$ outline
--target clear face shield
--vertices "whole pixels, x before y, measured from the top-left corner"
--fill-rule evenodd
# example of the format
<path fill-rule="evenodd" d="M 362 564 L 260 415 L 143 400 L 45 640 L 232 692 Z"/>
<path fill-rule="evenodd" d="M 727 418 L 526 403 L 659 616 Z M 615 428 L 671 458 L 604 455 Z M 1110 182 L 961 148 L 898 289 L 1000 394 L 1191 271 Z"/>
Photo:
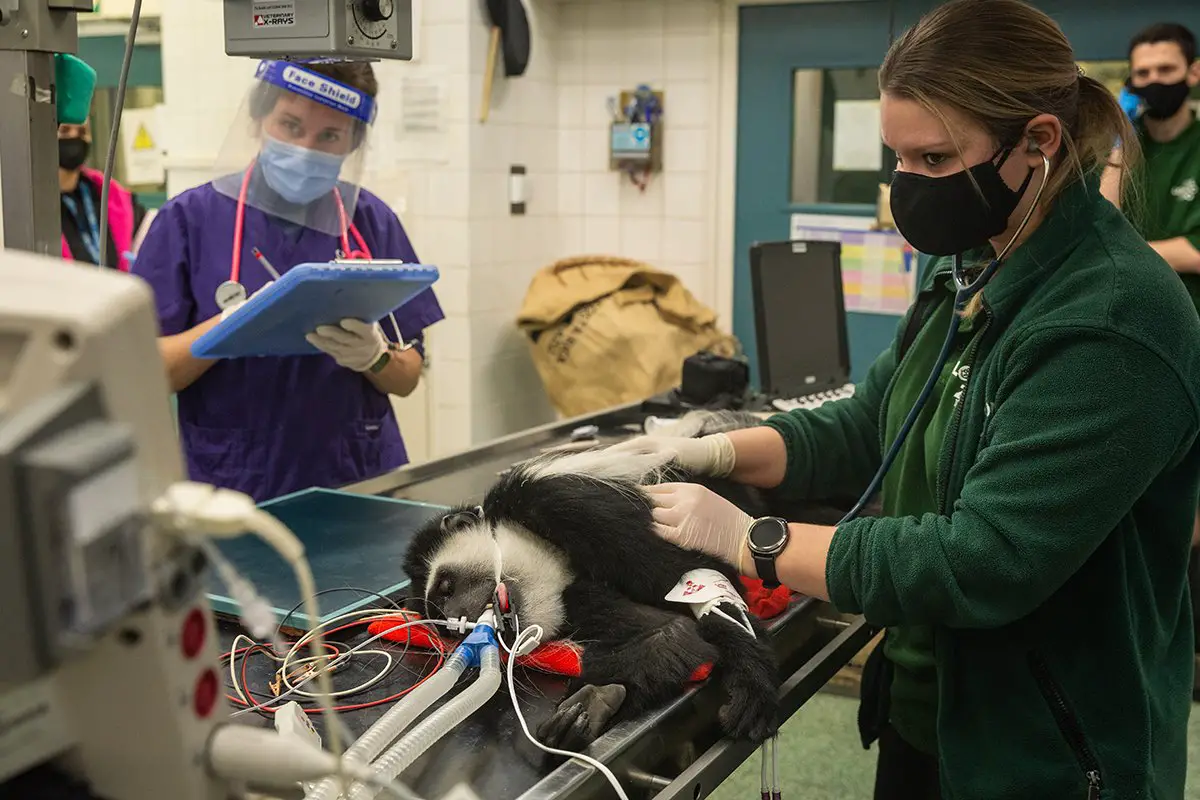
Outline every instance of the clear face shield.
<path fill-rule="evenodd" d="M 369 95 L 323 75 L 305 64 L 265 60 L 258 65 L 255 81 L 238 114 L 219 155 L 216 167 L 221 176 L 212 182 L 215 189 L 228 197 L 273 216 L 335 236 L 341 236 L 352 221 L 360 187 L 368 134 L 375 117 L 375 102 Z"/>

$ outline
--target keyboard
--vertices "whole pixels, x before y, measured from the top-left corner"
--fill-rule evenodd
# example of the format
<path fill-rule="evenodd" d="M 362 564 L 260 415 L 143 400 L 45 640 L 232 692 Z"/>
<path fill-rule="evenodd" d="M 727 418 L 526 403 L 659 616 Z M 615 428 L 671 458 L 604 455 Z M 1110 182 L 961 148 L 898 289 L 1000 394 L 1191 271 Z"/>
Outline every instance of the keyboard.
<path fill-rule="evenodd" d="M 854 392 L 854 384 L 848 383 L 841 387 L 795 398 L 782 398 L 773 400 L 771 404 L 776 410 L 785 412 L 802 409 L 815 409 L 827 403 L 851 397 Z"/>

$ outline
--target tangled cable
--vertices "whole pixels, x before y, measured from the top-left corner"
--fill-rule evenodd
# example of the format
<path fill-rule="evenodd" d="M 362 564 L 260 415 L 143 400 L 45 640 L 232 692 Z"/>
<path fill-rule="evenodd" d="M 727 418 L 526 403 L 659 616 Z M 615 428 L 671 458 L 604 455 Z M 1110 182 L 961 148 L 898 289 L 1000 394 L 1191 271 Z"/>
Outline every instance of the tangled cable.
<path fill-rule="evenodd" d="M 274 644 L 257 641 L 244 634 L 238 634 L 221 660 L 229 669 L 228 700 L 241 708 L 234 716 L 251 712 L 272 715 L 281 703 L 291 698 L 315 700 L 320 694 L 303 688 L 322 673 L 337 674 L 357 656 L 367 656 L 374 660 L 381 657 L 386 661 L 383 668 L 360 684 L 334 691 L 329 695 L 336 699 L 352 698 L 376 687 L 390 676 L 409 651 L 408 643 L 399 651 L 369 647 L 391 633 L 406 628 L 438 625 L 440 621 L 414 620 L 393 626 L 353 647 L 327 640 L 321 643 L 325 653 L 303 657 L 301 650 L 312 647 L 312 639 L 319 635 L 323 637 L 363 628 L 380 619 L 395 619 L 397 611 L 405 613 L 393 600 L 376 592 L 352 587 L 325 590 L 317 594 L 348 591 L 379 598 L 392 606 L 393 610 L 381 608 L 362 609 L 341 615 L 313 626 L 281 653 Z M 434 674 L 444 663 L 447 652 L 436 637 L 430 636 L 434 651 L 429 657 L 436 659 L 420 681 L 387 697 L 366 702 L 336 705 L 336 711 L 353 711 L 389 704 L 406 695 Z M 251 689 L 247 672 L 250 658 L 258 653 L 279 665 L 269 686 L 270 692 L 256 692 Z M 298 603 L 279 622 L 272 640 L 282 642 L 281 631 L 300 607 Z M 306 714 L 320 713 L 319 707 L 302 708 Z"/>

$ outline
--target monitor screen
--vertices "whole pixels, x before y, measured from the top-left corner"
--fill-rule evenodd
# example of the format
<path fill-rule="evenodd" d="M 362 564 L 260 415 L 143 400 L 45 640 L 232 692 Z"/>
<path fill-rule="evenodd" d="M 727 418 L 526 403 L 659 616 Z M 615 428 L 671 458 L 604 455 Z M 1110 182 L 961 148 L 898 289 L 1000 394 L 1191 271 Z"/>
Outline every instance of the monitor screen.
<path fill-rule="evenodd" d="M 840 242 L 795 241 L 759 244 L 753 249 L 751 261 L 759 367 L 763 392 L 786 397 L 842 386 L 848 379 L 849 361 L 840 267 Z"/>

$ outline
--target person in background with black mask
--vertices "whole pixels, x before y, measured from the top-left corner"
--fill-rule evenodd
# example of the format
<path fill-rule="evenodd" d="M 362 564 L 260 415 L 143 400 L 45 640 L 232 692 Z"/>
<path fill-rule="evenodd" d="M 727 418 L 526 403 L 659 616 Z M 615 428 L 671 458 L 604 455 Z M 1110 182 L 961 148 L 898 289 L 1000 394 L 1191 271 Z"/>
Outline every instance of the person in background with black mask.
<path fill-rule="evenodd" d="M 86 122 L 82 125 L 61 124 L 58 130 L 59 156 L 59 176 L 61 199 L 62 250 L 64 259 L 96 264 L 100 262 L 99 232 L 103 177 L 102 172 L 84 167 L 90 153 L 91 139 L 90 125 Z M 130 253 L 135 233 L 141 225 L 146 212 L 129 191 L 113 179 L 111 183 L 109 202 L 109 227 L 106 245 L 106 266 L 129 272 L 129 264 L 125 254 Z"/>
<path fill-rule="evenodd" d="M 770 417 L 762 426 L 696 438 L 641 437 L 615 447 L 666 455 L 688 475 L 724 476 L 795 501 L 857 496 L 874 487 L 888 450 L 898 454 L 882 478 L 882 513 L 828 526 L 765 518 L 755 520 L 707 488 L 687 482 L 649 487 L 659 536 L 734 564 L 744 576 L 780 583 L 887 630 L 863 669 L 859 725 L 863 743 L 879 742 L 875 800 L 1083 800 L 1185 797 L 1194 641 L 1185 570 L 1200 476 L 1200 320 L 1179 278 L 1099 190 L 1100 171 L 1119 139 L 1131 170 L 1137 168 L 1138 136 L 1110 90 L 1079 70 L 1068 38 L 1049 15 L 1019 0 L 953 0 L 932 10 L 892 45 L 879 72 L 882 140 L 898 156 L 889 201 L 897 230 L 915 250 L 940 257 L 924 270 L 920 295 L 851 397 Z"/>
<path fill-rule="evenodd" d="M 1132 209 L 1131 219 L 1155 249 L 1180 276 L 1200 312 L 1200 127 L 1188 97 L 1200 83 L 1200 66 L 1195 35 L 1181 24 L 1159 23 L 1140 32 L 1130 41 L 1130 77 L 1121 100 L 1137 131 L 1145 162 L 1137 178 L 1144 204 Z M 1105 195 L 1120 208 L 1120 197 L 1114 188 L 1120 162 L 1118 153 L 1106 172 Z"/>

